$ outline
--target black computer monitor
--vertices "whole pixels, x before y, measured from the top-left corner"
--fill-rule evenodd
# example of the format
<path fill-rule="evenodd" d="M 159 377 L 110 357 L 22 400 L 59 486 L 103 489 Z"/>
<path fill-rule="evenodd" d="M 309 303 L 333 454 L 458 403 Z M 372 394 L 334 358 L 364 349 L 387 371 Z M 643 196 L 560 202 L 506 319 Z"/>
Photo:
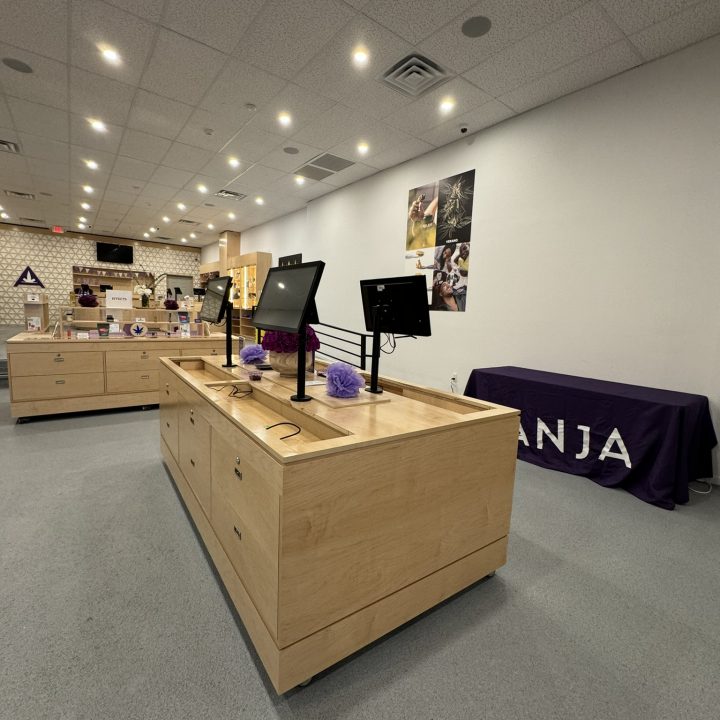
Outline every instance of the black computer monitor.
<path fill-rule="evenodd" d="M 193 288 L 193 295 L 200 297 L 204 297 L 206 293 L 206 289 L 203 287 L 201 288 Z"/>
<path fill-rule="evenodd" d="M 270 268 L 252 320 L 255 327 L 262 329 L 298 333 L 305 323 L 317 321 L 317 312 L 315 308 L 314 299 L 325 265 L 321 260 L 289 266 Z"/>
<path fill-rule="evenodd" d="M 200 313 L 200 318 L 205 321 L 216 324 L 222 321 L 225 315 L 228 306 L 230 290 L 232 286 L 232 278 L 228 276 L 224 276 L 208 281 L 202 307 Z"/>
<path fill-rule="evenodd" d="M 411 275 L 398 277 L 364 280 L 360 282 L 366 330 L 375 332 L 377 323 L 379 332 L 417 336 L 431 336 L 428 296 L 425 275 Z"/>

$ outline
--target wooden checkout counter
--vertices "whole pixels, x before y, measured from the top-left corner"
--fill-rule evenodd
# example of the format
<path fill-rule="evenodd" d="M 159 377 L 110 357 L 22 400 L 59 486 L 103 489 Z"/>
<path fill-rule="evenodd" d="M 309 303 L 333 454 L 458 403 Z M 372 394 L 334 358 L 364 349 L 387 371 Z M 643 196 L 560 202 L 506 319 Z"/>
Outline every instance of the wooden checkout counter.
<path fill-rule="evenodd" d="M 278 694 L 290 689 L 494 571 L 505 563 L 513 490 L 519 416 L 516 410 L 384 378 L 382 396 L 361 392 L 357 399 L 341 400 L 328 397 L 323 386 L 308 386 L 306 392 L 316 399 L 306 403 L 290 402 L 295 383 L 272 372 L 251 383 L 241 369 L 223 370 L 220 358 L 184 356 L 160 359 L 160 412 L 162 456 Z"/>
<path fill-rule="evenodd" d="M 224 355 L 225 349 L 225 335 L 219 333 L 198 337 L 112 338 L 81 340 L 54 339 L 51 333 L 23 332 L 7 340 L 8 370 L 12 417 L 22 418 L 41 415 L 158 404 L 159 357 L 188 354 Z"/>

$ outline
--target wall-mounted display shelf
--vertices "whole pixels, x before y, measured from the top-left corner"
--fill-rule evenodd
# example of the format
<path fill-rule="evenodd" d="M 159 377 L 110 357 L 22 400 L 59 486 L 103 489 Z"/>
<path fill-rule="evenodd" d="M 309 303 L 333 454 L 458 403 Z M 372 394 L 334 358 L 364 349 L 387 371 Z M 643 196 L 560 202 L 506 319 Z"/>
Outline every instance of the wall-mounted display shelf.
<path fill-rule="evenodd" d="M 95 295 L 102 296 L 100 285 L 110 285 L 115 290 L 133 291 L 137 284 L 151 285 L 154 281 L 154 275 L 148 272 L 86 266 L 73 266 L 73 288 L 79 288 L 84 284 L 88 285 Z"/>
<path fill-rule="evenodd" d="M 269 270 L 272 264 L 272 253 L 254 252 L 229 258 L 228 263 L 233 281 L 233 333 L 251 339 L 255 338 L 255 329 L 251 321 L 253 309 L 257 304 Z"/>

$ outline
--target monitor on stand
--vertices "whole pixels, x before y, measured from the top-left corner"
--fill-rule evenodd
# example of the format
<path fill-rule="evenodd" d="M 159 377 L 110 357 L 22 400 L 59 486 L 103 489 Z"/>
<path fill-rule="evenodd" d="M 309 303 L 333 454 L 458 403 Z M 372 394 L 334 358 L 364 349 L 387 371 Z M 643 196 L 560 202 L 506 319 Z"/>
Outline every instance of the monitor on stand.
<path fill-rule="evenodd" d="M 219 324 L 225 316 L 226 326 L 226 362 L 222 367 L 233 367 L 237 366 L 232 362 L 232 304 L 229 299 L 232 286 L 232 278 L 228 276 L 222 276 L 209 281 L 205 289 L 206 290 L 200 313 L 200 319 L 213 324 Z"/>
<path fill-rule="evenodd" d="M 252 321 L 256 328 L 298 334 L 298 358 L 297 391 L 291 400 L 304 402 L 313 399 L 305 393 L 305 384 L 306 324 L 318 321 L 315 303 L 315 296 L 325 265 L 321 260 L 289 266 L 270 268 Z"/>
<path fill-rule="evenodd" d="M 380 334 L 385 333 L 412 336 L 430 336 L 431 332 L 426 279 L 424 275 L 400 276 L 399 277 L 362 280 L 360 284 L 366 329 L 373 332 L 373 340 L 371 374 L 371 384 L 367 391 L 373 393 L 382 393 L 382 388 L 378 387 L 380 347 Z"/>

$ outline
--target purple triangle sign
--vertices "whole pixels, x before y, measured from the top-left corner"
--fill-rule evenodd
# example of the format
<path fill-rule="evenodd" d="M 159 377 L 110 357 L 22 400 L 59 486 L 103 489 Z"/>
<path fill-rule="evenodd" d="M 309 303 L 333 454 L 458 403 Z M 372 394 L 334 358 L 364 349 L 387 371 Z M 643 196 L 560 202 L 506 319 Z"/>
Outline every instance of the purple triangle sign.
<path fill-rule="evenodd" d="M 28 265 L 22 272 L 16 281 L 13 287 L 24 286 L 30 286 L 34 287 L 45 288 L 44 284 L 40 280 L 34 271 Z"/>

